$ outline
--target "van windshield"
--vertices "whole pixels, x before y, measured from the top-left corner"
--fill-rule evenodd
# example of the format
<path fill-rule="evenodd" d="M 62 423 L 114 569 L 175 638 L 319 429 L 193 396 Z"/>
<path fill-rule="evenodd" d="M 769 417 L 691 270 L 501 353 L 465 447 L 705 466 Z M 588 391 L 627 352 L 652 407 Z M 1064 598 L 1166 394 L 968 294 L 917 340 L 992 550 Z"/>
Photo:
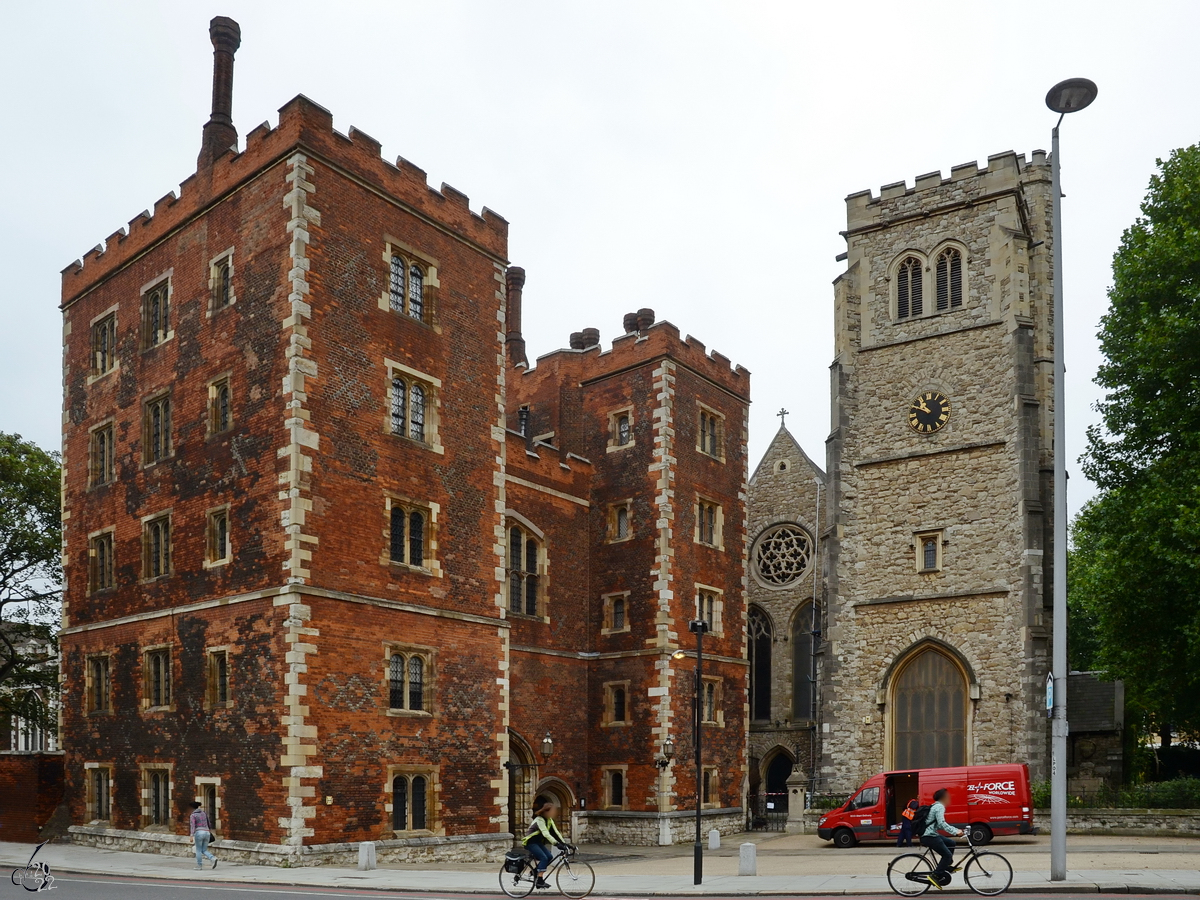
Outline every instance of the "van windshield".
<path fill-rule="evenodd" d="M 879 787 L 875 786 L 860 791 L 850 802 L 847 807 L 847 810 L 853 810 L 877 806 L 879 798 Z"/>

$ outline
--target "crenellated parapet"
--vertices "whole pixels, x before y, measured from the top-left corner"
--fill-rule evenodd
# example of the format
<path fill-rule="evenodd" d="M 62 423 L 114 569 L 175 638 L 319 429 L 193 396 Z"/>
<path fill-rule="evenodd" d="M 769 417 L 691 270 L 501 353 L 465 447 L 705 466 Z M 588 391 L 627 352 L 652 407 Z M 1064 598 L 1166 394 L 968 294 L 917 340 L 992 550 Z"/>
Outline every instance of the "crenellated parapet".
<path fill-rule="evenodd" d="M 1010 151 L 990 156 L 986 167 L 980 168 L 976 161 L 952 167 L 948 178 L 938 171 L 917 176 L 912 187 L 901 181 L 882 186 L 877 196 L 867 189 L 847 196 L 847 229 L 843 234 L 848 235 L 873 228 L 886 227 L 911 216 L 931 214 L 932 209 L 956 204 L 969 205 L 985 201 L 999 194 L 1015 190 L 1019 184 L 1050 179 L 1050 167 L 1045 150 L 1034 150 L 1028 162 L 1024 155 Z"/>
<path fill-rule="evenodd" d="M 243 151 L 227 150 L 181 183 L 178 192 L 170 192 L 114 233 L 62 270 L 63 306 L 159 241 L 201 211 L 298 150 L 315 159 L 335 167 L 388 196 L 417 215 L 428 218 L 502 262 L 506 261 L 508 221 L 485 206 L 479 214 L 470 209 L 468 197 L 448 184 L 436 189 L 429 185 L 424 171 L 401 157 L 393 164 L 382 158 L 380 142 L 352 126 L 347 135 L 334 130 L 332 113 L 301 94 L 280 109 L 278 125 L 273 128 L 265 122 L 248 133 Z"/>
<path fill-rule="evenodd" d="M 599 342 L 581 349 L 563 348 L 537 357 L 536 367 L 525 372 L 522 378 L 533 383 L 547 377 L 556 379 L 569 372 L 581 383 L 608 376 L 658 358 L 669 357 L 741 398 L 748 399 L 750 387 L 750 372 L 715 350 L 709 352 L 704 343 L 688 334 L 685 338 L 674 324 L 665 320 L 648 325 L 644 330 L 631 331 L 613 339 L 610 349 L 604 351 Z"/>

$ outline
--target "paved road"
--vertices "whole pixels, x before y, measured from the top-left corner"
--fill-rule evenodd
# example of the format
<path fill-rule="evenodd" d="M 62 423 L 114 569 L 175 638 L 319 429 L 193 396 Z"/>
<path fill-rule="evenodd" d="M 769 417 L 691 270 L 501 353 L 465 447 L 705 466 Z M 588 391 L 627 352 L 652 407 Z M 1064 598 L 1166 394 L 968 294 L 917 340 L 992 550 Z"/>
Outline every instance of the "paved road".
<path fill-rule="evenodd" d="M 64 874 L 54 880 L 55 894 L 42 894 L 57 900 L 84 898 L 88 900 L 279 900 L 283 898 L 401 898 L 405 900 L 461 900 L 461 896 L 426 892 L 400 892 L 365 889 L 361 890 L 330 888 L 269 887 L 229 884 L 209 880 L 163 881 Z M 1022 893 L 1019 900 L 1095 900 L 1102 896 L 1095 893 L 1080 894 L 1055 892 L 1048 894 Z M 19 888 L 4 884 L 0 891 L 0 897 L 31 896 Z M 1162 900 L 1161 895 L 1121 893 L 1122 900 Z M 837 895 L 840 900 L 879 900 L 879 895 Z M 974 898 L 965 888 L 949 889 L 939 895 L 948 898 L 956 894 Z M 556 891 L 538 896 L 561 900 Z M 804 900 L 812 900 L 815 895 L 795 895 Z M 771 900 L 788 900 L 787 896 L 776 896 Z M 712 897 L 707 900 L 727 900 L 719 897 Z"/>

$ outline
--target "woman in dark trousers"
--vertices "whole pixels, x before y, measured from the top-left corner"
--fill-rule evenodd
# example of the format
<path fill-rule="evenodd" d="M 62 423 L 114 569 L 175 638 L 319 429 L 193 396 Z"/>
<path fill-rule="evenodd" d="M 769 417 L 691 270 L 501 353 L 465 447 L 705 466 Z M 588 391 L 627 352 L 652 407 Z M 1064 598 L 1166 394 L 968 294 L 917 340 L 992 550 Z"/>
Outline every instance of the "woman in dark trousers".
<path fill-rule="evenodd" d="M 538 861 L 536 888 L 546 889 L 550 886 L 545 880 L 543 875 L 553 856 L 551 847 L 565 847 L 566 839 L 561 835 L 554 820 L 554 815 L 557 810 L 557 805 L 542 794 L 535 799 L 534 808 L 534 816 L 523 840 L 523 844 Z"/>

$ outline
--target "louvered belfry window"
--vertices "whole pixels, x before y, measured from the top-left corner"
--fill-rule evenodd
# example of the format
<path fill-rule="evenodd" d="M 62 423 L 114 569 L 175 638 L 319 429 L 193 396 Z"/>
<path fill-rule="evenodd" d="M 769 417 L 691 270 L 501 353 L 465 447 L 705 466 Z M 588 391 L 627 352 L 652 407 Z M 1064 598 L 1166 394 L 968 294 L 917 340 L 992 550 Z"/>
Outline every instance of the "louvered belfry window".
<path fill-rule="evenodd" d="M 922 268 L 920 260 L 914 257 L 908 257 L 901 264 L 897 273 L 897 318 L 902 319 L 919 316 L 923 313 L 923 291 Z"/>
<path fill-rule="evenodd" d="M 936 267 L 936 310 L 941 311 L 962 306 L 963 297 L 962 272 L 962 255 L 956 248 L 947 248 L 938 257 Z"/>

